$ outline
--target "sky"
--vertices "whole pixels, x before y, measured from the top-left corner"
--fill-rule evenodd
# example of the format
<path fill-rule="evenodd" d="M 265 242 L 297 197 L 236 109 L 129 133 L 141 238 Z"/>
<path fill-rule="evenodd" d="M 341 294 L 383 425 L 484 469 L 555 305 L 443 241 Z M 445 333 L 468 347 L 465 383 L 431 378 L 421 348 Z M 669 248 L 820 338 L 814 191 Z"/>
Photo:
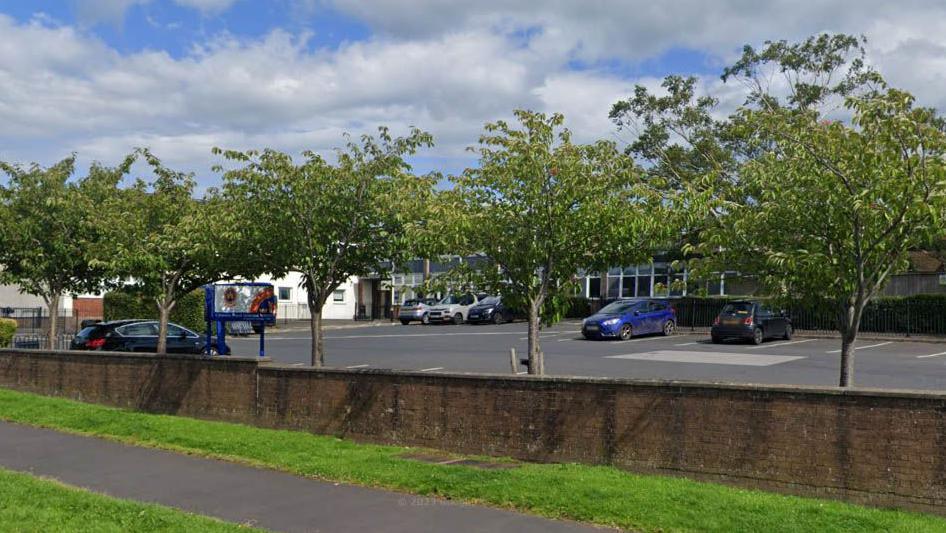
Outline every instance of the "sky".
<path fill-rule="evenodd" d="M 48 164 L 78 153 L 80 170 L 92 161 L 115 165 L 135 147 L 148 147 L 170 167 L 194 172 L 202 187 L 220 183 L 211 166 L 221 162 L 210 149 L 274 148 L 296 154 L 308 149 L 327 154 L 345 143 L 344 134 L 372 133 L 380 124 L 405 134 L 412 125 L 433 133 L 437 145 L 411 158 L 417 172 L 457 173 L 476 160 L 466 148 L 475 144 L 486 122 L 509 118 L 516 107 L 565 114 L 566 124 L 581 142 L 607 137 L 623 144 L 630 139 L 607 119 L 609 107 L 640 84 L 656 89 L 665 74 L 699 76 L 702 91 L 734 103 L 734 91 L 719 80 L 721 69 L 737 57 L 743 45 L 781 39 L 798 40 L 820 32 L 863 34 L 869 39 L 868 58 L 892 84 L 915 93 L 920 104 L 946 109 L 946 1 L 721 0 L 571 0 L 481 0 L 476 2 L 439 0 L 0 0 L 0 161 Z"/>

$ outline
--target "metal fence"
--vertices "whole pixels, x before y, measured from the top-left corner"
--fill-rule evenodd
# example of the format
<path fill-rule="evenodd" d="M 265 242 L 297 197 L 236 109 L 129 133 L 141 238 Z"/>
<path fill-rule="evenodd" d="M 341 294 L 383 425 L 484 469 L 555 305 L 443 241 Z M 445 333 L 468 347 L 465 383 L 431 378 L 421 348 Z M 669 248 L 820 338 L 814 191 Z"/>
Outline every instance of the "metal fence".
<path fill-rule="evenodd" d="M 18 334 L 14 335 L 10 347 L 20 349 L 44 349 L 65 350 L 69 349 L 71 342 L 75 336 L 74 334 L 64 334 L 58 335 L 52 346 L 48 346 L 47 335 L 33 334 Z"/>
<path fill-rule="evenodd" d="M 861 322 L 860 332 L 896 336 L 946 336 L 946 298 L 917 298 L 877 299 L 866 307 Z M 685 298 L 673 301 L 677 311 L 678 323 L 680 327 L 693 329 L 710 327 L 727 300 Z M 798 330 L 832 333 L 837 331 L 836 315 L 831 307 L 825 306 L 797 306 L 784 309 L 792 321 L 794 328 Z"/>

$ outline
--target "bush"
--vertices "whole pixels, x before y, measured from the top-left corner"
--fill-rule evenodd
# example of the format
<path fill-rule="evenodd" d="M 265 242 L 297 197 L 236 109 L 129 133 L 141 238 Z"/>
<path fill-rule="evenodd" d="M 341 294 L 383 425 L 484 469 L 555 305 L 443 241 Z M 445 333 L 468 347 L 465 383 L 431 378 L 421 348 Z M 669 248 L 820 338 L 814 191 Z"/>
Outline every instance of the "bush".
<path fill-rule="evenodd" d="M 159 315 L 156 304 L 151 300 L 134 291 L 114 291 L 105 294 L 103 299 L 104 317 L 105 321 L 131 318 L 158 319 Z M 206 327 L 204 316 L 204 292 L 201 288 L 180 298 L 171 312 L 169 321 L 199 332 L 203 331 Z"/>
<path fill-rule="evenodd" d="M 18 324 L 16 320 L 7 318 L 2 318 L 0 321 L 0 348 L 4 348 L 9 347 L 16 332 Z"/>

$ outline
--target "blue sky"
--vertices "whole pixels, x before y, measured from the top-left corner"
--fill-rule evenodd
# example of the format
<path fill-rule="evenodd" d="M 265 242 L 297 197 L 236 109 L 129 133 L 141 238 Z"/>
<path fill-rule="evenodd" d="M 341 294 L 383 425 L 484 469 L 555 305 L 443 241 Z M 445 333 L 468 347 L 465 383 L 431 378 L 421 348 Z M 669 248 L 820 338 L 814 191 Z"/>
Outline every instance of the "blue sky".
<path fill-rule="evenodd" d="M 414 158 L 418 171 L 456 172 L 475 162 L 465 148 L 474 143 L 485 122 L 508 117 L 516 107 L 562 112 L 579 140 L 610 138 L 625 142 L 633 132 L 617 132 L 606 116 L 611 104 L 628 95 L 636 83 L 656 89 L 665 74 L 686 74 L 700 77 L 702 91 L 720 97 L 726 106 L 741 100 L 738 88 L 723 86 L 717 75 L 745 43 L 759 44 L 766 39 L 799 39 L 824 30 L 864 34 L 870 39 L 870 58 L 894 83 L 914 91 L 924 104 L 943 107 L 946 72 L 946 7 L 933 0 L 905 0 L 897 4 L 875 0 L 747 3 L 743 0 L 675 0 L 657 3 L 640 0 L 540 0 L 457 2 L 446 0 L 77 0 L 38 1 L 0 0 L 0 149 L 0 160 L 49 163 L 76 151 L 82 166 L 93 160 L 114 163 L 135 146 L 149 146 L 171 165 L 195 172 L 203 185 L 214 185 L 212 146 L 241 149 L 271 147 L 297 154 L 307 148 L 327 153 L 344 142 L 342 133 L 361 134 L 385 123 L 398 133 L 414 125 L 432 132 L 438 145 Z"/>

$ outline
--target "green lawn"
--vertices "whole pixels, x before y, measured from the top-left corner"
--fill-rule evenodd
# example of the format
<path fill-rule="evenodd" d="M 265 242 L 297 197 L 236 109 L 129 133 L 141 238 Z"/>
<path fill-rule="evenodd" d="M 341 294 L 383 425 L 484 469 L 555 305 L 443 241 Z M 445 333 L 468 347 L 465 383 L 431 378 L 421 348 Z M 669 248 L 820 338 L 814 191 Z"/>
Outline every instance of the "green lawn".
<path fill-rule="evenodd" d="M 250 529 L 211 518 L 191 514 L 165 507 L 112 498 L 28 475 L 0 469 L 0 531 L 33 532 L 64 531 L 115 532 L 225 532 L 250 531 Z"/>
<path fill-rule="evenodd" d="M 644 531 L 901 531 L 905 532 L 946 531 L 946 520 L 931 515 L 867 508 L 831 501 L 786 496 L 667 477 L 634 475 L 611 467 L 598 467 L 570 464 L 527 464 L 515 469 L 483 470 L 462 466 L 421 463 L 397 457 L 409 449 L 399 447 L 358 444 L 338 438 L 170 416 L 153 415 L 0 389 L 0 419 L 113 439 L 119 441 L 244 462 L 323 479 L 390 488 L 413 493 L 514 508 L 546 516 L 566 518 Z"/>

